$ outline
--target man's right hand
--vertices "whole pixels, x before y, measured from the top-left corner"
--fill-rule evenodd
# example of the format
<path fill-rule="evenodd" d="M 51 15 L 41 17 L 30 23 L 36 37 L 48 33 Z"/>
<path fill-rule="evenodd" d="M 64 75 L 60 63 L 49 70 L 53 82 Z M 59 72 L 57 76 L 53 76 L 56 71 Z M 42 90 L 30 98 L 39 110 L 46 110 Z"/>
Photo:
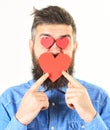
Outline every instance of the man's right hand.
<path fill-rule="evenodd" d="M 20 106 L 16 114 L 16 117 L 19 122 L 25 125 L 27 125 L 32 122 L 33 119 L 38 115 L 40 111 L 48 108 L 49 104 L 48 98 L 46 94 L 43 92 L 39 92 L 38 89 L 41 84 L 49 77 L 49 74 L 47 73 L 45 74 L 32 85 L 32 86 L 26 93 L 22 99 L 22 100 L 20 104 Z"/>

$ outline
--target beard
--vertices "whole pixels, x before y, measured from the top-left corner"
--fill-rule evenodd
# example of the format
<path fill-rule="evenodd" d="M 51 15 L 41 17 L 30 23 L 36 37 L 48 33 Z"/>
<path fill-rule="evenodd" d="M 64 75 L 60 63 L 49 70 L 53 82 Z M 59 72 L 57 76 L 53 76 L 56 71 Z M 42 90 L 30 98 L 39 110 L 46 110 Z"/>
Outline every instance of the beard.
<path fill-rule="evenodd" d="M 43 87 L 49 90 L 51 90 L 55 88 L 57 88 L 55 89 L 61 88 L 67 85 L 68 84 L 68 80 L 62 75 L 61 77 L 54 82 L 53 82 L 48 78 L 46 79 L 42 85 Z M 37 81 L 44 73 L 40 66 L 38 62 L 38 59 L 36 58 L 34 50 L 32 52 L 32 61 L 33 65 L 32 69 L 32 73 L 34 81 Z M 71 63 L 67 71 L 70 75 L 72 75 L 74 71 L 74 54 L 73 52 Z"/>

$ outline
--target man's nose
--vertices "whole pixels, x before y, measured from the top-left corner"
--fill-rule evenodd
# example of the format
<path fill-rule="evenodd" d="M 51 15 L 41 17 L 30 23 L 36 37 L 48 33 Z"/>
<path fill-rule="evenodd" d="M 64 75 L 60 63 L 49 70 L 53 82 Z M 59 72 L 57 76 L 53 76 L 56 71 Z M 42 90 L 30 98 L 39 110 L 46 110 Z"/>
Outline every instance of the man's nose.
<path fill-rule="evenodd" d="M 56 55 L 61 52 L 61 48 L 60 48 L 55 44 L 57 43 L 54 43 L 49 50 L 49 52 L 50 52 L 55 55 Z"/>

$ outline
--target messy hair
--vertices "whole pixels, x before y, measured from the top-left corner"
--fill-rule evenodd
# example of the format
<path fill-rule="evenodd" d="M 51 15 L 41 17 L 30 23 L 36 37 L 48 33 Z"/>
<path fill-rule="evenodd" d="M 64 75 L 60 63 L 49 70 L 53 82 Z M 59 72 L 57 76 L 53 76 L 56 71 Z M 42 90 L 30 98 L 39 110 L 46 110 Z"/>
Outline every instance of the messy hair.
<path fill-rule="evenodd" d="M 61 24 L 70 25 L 72 28 L 75 35 L 76 33 L 76 26 L 74 21 L 71 15 L 63 8 L 56 6 L 49 6 L 47 7 L 39 10 L 35 8 L 34 9 L 34 10 L 32 14 L 34 17 L 32 26 L 31 31 L 31 39 L 34 40 L 35 35 L 36 31 L 36 27 L 41 24 Z"/>

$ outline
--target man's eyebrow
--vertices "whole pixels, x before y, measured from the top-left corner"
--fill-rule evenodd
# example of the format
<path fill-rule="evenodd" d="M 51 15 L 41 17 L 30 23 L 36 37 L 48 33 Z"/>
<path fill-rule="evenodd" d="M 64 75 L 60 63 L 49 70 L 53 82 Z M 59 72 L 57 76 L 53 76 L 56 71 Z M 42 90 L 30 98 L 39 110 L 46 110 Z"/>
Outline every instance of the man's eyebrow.
<path fill-rule="evenodd" d="M 71 37 L 69 34 L 65 34 L 67 35 L 62 35 L 61 38 L 66 37 L 72 38 Z"/>
<path fill-rule="evenodd" d="M 51 36 L 51 35 L 43 33 L 44 34 L 40 34 L 40 36 Z"/>
<path fill-rule="evenodd" d="M 60 38 L 69 37 L 70 38 L 72 37 L 68 34 L 60 36 Z M 40 34 L 40 36 L 50 36 L 52 35 L 48 34 L 42 33 L 44 34 Z"/>

